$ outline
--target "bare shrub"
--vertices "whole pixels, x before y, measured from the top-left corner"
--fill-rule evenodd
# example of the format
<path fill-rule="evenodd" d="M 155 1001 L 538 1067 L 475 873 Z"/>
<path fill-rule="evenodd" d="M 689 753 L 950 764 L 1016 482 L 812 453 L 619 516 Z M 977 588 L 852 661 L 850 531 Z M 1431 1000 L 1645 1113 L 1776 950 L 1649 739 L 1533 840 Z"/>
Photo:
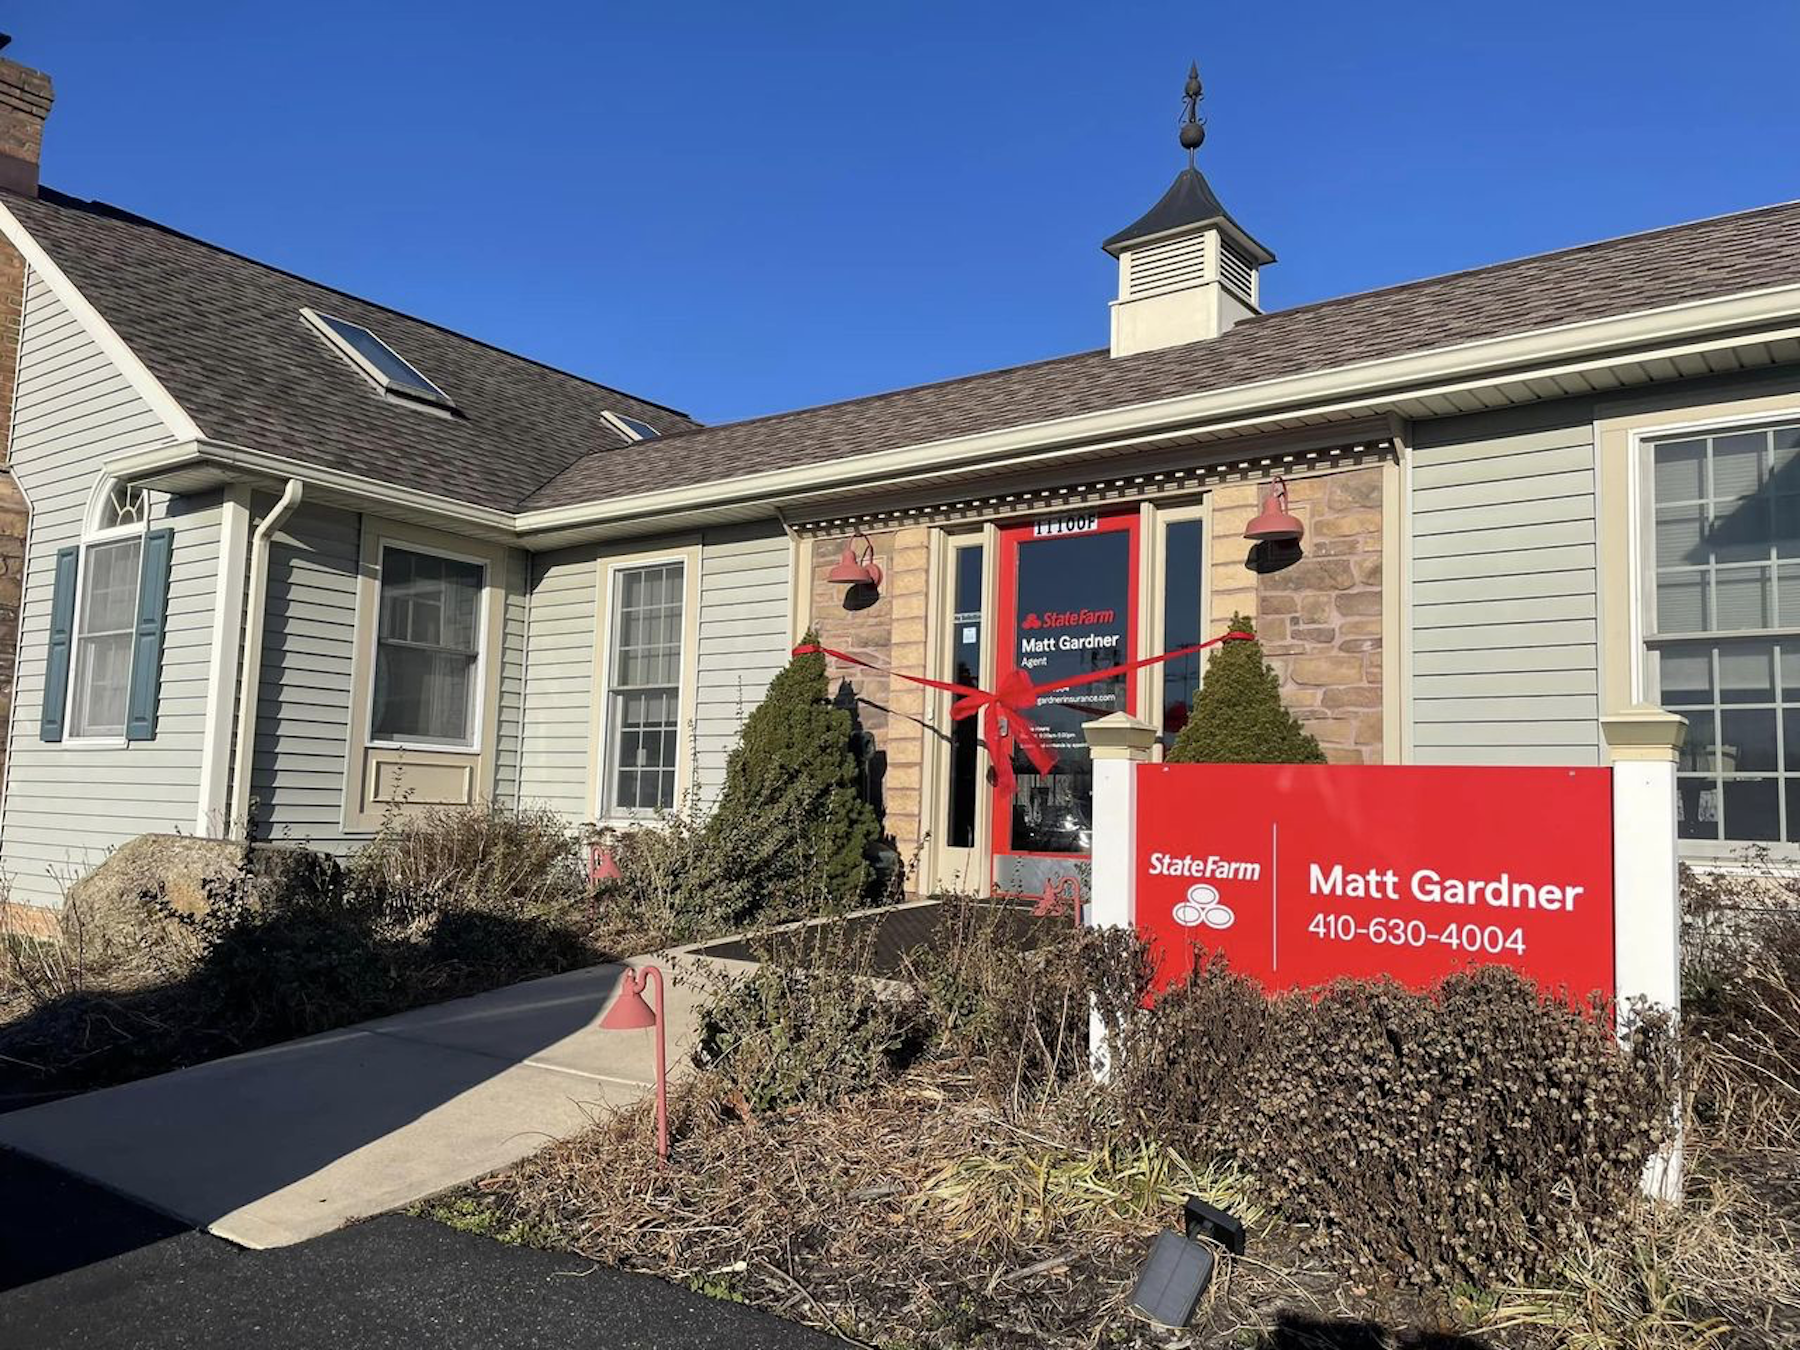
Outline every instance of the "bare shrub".
<path fill-rule="evenodd" d="M 555 812 L 542 808 L 513 809 L 489 802 L 467 807 L 446 807 L 387 817 L 373 839 L 354 855 L 350 867 L 354 886 L 366 892 L 381 890 L 391 914 L 413 913 L 422 923 L 450 911 L 476 911 L 564 921 L 578 913 L 588 894 L 580 840 Z"/>
<path fill-rule="evenodd" d="M 1420 994 L 1388 981 L 1351 982 L 1264 998 L 1256 986 L 1213 963 L 1120 1027 L 1118 1103 L 1146 1134 L 1195 1155 L 1233 1157 L 1258 1178 L 1264 1200 L 1291 1222 L 1312 1226 L 1311 1244 L 1355 1275 L 1378 1275 L 1420 1288 L 1517 1283 L 1536 1277 L 1573 1241 L 1610 1234 L 1671 1118 L 1673 1056 L 1664 1022 L 1646 1016 L 1621 1050 L 1602 1011 L 1577 1011 L 1501 967 L 1478 968 Z"/>
<path fill-rule="evenodd" d="M 831 1104 L 885 1082 L 916 1056 L 924 1041 L 920 1003 L 910 990 L 873 979 L 870 941 L 852 937 L 842 925 L 823 925 L 781 942 L 766 939 L 759 964 L 745 977 L 720 983 L 701 1015 L 696 1061 L 715 1075 L 745 1111 L 762 1115 L 808 1104 Z"/>
<path fill-rule="evenodd" d="M 1683 947 L 1684 1027 L 1695 1118 L 1715 1136 L 1743 1147 L 1800 1146 L 1800 879 L 1771 865 L 1764 856 L 1752 854 L 1741 869 L 1702 874 L 1683 869 L 1684 942 Z"/>
<path fill-rule="evenodd" d="M 1046 1105 L 1086 1080 L 1090 1066 L 1089 1023 L 1092 1012 L 1133 1008 L 1148 986 L 1149 968 L 1140 943 L 1121 930 L 1076 929 L 1064 922 L 1036 920 L 1017 907 L 956 894 L 941 896 L 934 939 L 905 957 L 906 976 L 923 994 L 937 1047 L 966 1061 L 981 1086 L 999 1104 L 1017 1112 Z"/>

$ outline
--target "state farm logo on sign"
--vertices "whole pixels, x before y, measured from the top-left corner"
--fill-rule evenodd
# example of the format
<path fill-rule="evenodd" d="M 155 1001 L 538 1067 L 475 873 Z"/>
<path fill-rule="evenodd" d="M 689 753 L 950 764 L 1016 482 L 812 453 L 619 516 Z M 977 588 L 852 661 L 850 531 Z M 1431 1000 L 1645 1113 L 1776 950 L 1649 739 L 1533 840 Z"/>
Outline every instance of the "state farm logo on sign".
<path fill-rule="evenodd" d="M 1197 884 L 1188 889 L 1185 899 L 1173 907 L 1172 916 L 1176 922 L 1186 928 L 1204 926 L 1219 930 L 1230 928 L 1236 920 L 1235 912 L 1222 901 L 1219 891 L 1211 885 Z"/>
<path fill-rule="evenodd" d="M 1022 617 L 1019 624 L 1020 630 L 1035 630 L 1046 628 L 1094 627 L 1114 624 L 1116 620 L 1116 609 L 1103 609 L 1046 610 L 1041 613 L 1029 612 Z"/>

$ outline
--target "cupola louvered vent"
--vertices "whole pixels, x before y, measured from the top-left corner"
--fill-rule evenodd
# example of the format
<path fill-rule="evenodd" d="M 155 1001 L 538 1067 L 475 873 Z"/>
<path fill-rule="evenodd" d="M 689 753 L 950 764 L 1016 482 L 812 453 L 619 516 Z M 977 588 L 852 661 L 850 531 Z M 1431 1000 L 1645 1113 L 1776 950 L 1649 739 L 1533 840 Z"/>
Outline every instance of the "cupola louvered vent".
<path fill-rule="evenodd" d="M 1137 299 L 1165 294 L 1201 284 L 1207 279 L 1207 235 L 1195 234 L 1146 246 L 1130 251 L 1125 299 Z"/>
<path fill-rule="evenodd" d="M 1253 266 L 1225 241 L 1221 238 L 1219 242 L 1219 256 L 1220 278 L 1224 285 L 1247 302 L 1254 304 L 1256 300 L 1255 285 L 1255 274 Z"/>

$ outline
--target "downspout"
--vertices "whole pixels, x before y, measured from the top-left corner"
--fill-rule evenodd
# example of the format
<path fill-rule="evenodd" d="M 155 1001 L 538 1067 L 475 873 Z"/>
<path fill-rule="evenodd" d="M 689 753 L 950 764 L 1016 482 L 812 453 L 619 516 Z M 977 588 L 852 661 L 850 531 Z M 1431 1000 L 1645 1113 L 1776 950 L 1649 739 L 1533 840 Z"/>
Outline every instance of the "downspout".
<path fill-rule="evenodd" d="M 245 623 L 245 645 L 239 692 L 237 720 L 238 736 L 230 802 L 229 829 L 231 837 L 249 841 L 249 790 L 256 740 L 256 723 L 262 657 L 271 536 L 286 522 L 303 499 L 303 484 L 299 479 L 290 478 L 278 503 L 253 532 Z"/>

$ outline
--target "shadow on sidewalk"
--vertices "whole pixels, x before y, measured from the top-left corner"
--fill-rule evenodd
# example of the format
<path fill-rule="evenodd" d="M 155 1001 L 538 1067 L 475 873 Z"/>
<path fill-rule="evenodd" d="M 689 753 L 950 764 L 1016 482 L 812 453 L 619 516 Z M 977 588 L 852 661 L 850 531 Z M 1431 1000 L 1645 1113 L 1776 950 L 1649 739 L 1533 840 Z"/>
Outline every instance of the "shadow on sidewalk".
<path fill-rule="evenodd" d="M 581 1069 L 540 1063 L 545 1054 L 593 1024 L 617 988 L 623 966 L 603 965 L 569 972 L 0 1114 L 0 1157 L 24 1189 L 0 1188 L 0 1288 L 9 1288 L 233 1216 L 223 1235 L 250 1245 L 276 1245 L 392 1205 L 453 1183 L 581 1125 L 597 1104 L 636 1096 L 631 1081 L 609 1086 Z M 389 1145 L 343 1171 L 240 1217 L 243 1211 L 386 1139 Z M 424 1122 L 401 1142 L 389 1137 Z"/>

